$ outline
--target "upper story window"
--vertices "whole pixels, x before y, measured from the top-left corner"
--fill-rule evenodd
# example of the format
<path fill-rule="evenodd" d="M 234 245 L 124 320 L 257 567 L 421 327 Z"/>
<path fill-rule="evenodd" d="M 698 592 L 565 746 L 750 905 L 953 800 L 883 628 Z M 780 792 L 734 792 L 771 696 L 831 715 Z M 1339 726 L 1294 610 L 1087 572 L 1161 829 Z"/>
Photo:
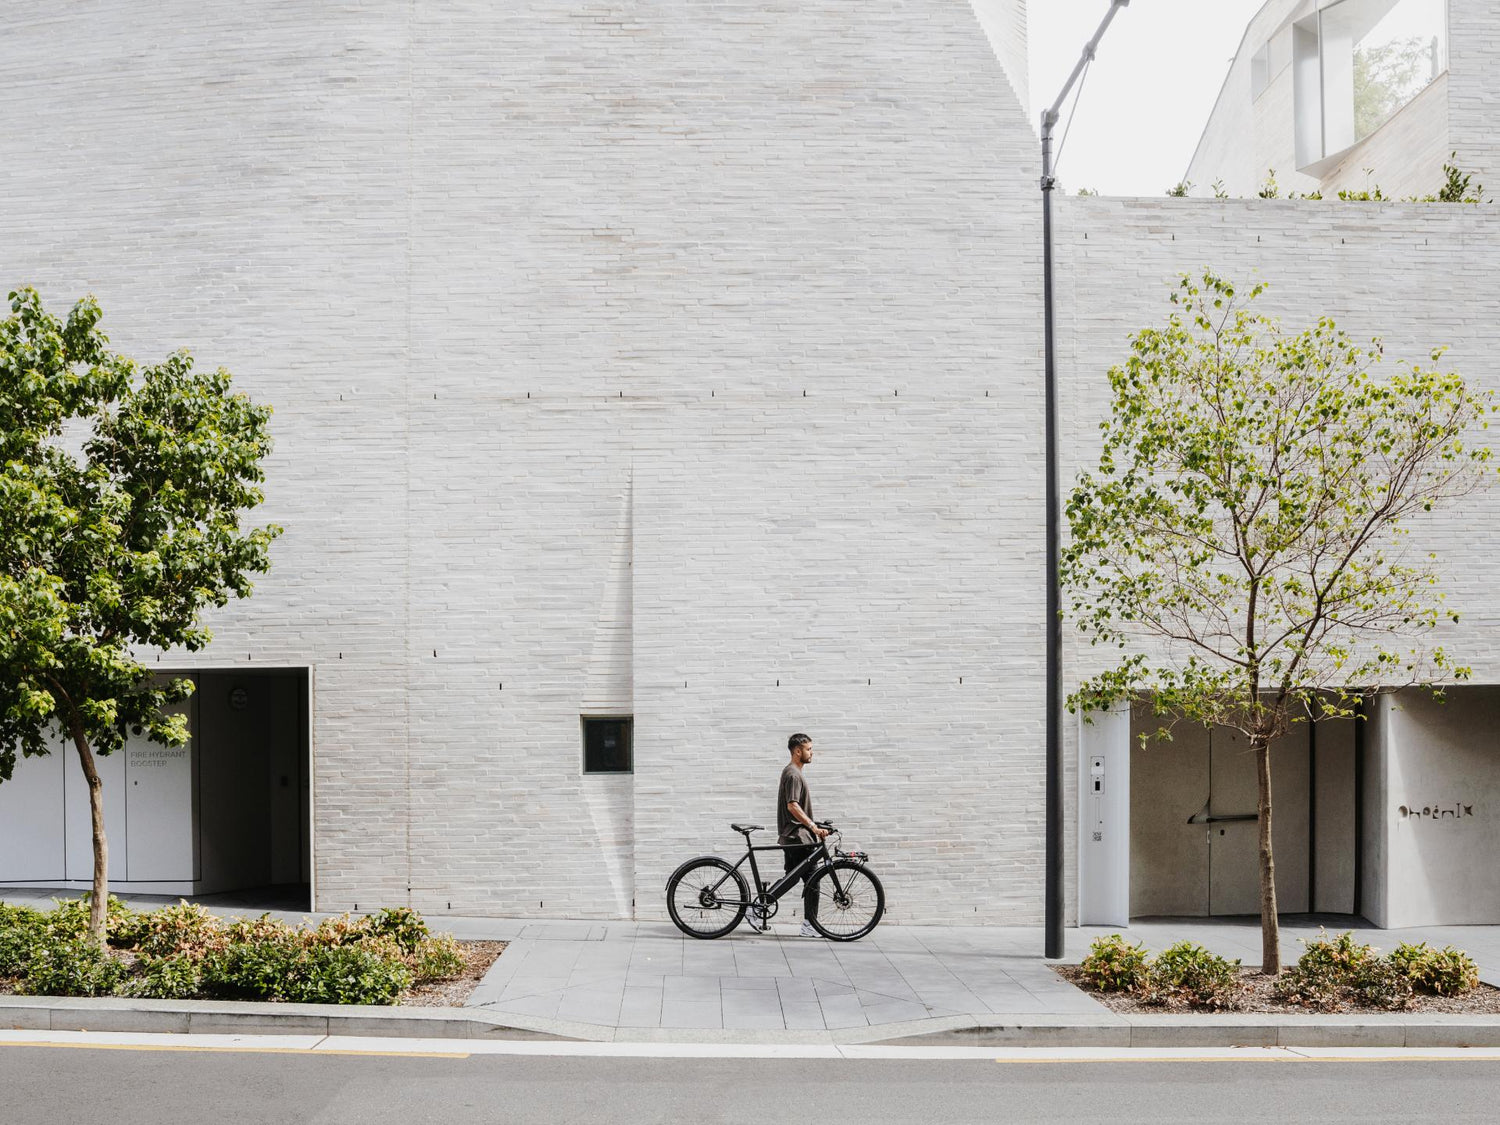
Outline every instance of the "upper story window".
<path fill-rule="evenodd" d="M 1448 66 L 1447 0 L 1327 0 L 1320 8 L 1292 24 L 1297 165 L 1305 171 L 1320 172 L 1318 165 L 1365 139 L 1431 84 Z"/>
<path fill-rule="evenodd" d="M 1258 99 L 1279 77 L 1291 62 L 1291 44 L 1292 38 L 1290 28 L 1283 27 L 1262 45 L 1253 55 L 1251 61 L 1251 89 L 1252 99 Z"/>
<path fill-rule="evenodd" d="M 1270 78 L 1270 43 L 1268 42 L 1253 54 L 1251 62 L 1251 80 L 1252 98 L 1258 98 L 1268 86 Z"/>

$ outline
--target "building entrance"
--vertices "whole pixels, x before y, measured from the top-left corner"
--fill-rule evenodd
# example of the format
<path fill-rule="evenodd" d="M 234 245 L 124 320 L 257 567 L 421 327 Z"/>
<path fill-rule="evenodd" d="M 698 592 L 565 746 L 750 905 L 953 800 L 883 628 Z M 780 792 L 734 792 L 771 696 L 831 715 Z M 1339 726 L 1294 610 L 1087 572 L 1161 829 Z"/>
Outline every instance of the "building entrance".
<path fill-rule="evenodd" d="M 1130 842 L 1131 916 L 1203 916 L 1255 914 L 1260 912 L 1256 759 L 1242 735 L 1229 729 L 1178 725 L 1170 742 L 1151 741 L 1142 747 L 1136 735 L 1156 727 L 1148 710 L 1132 715 Z M 1353 913 L 1356 881 L 1356 784 L 1354 722 L 1329 719 L 1314 726 L 1300 724 L 1271 747 L 1273 842 L 1276 863 L 1278 906 L 1283 913 Z"/>
<path fill-rule="evenodd" d="M 118 753 L 96 758 L 104 789 L 112 887 L 144 894 L 195 895 L 278 887 L 278 900 L 300 896 L 310 881 L 310 687 L 307 669 L 198 670 L 162 676 L 192 678 L 197 688 L 184 706 L 191 736 L 187 747 L 166 747 L 134 735 Z M 0 886 L 88 889 L 92 872 L 92 845 L 87 793 L 74 747 L 59 740 L 49 756 L 20 760 L 11 780 L 0 786 Z"/>

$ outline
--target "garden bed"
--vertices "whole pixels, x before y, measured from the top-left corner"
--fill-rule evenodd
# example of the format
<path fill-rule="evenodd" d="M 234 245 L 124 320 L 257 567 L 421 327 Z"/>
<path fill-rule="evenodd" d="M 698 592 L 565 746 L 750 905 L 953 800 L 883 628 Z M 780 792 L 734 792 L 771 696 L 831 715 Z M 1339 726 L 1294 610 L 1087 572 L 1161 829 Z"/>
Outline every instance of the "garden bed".
<path fill-rule="evenodd" d="M 61 900 L 48 912 L 0 903 L 0 993 L 59 996 L 239 1000 L 304 1003 L 461 1006 L 505 947 L 505 942 L 458 942 L 450 935 L 432 933 L 420 915 L 406 908 L 385 909 L 366 916 L 343 915 L 293 927 L 270 916 L 223 919 L 188 901 L 151 911 L 133 911 L 111 895 L 106 922 L 106 944 L 102 949 L 87 936 L 88 905 L 85 899 Z"/>
<path fill-rule="evenodd" d="M 462 975 L 449 980 L 428 982 L 416 985 L 399 1000 L 402 1005 L 432 1007 L 458 1007 L 464 1005 L 485 974 L 509 943 L 502 941 L 459 941 L 458 947 L 466 962 Z"/>
<path fill-rule="evenodd" d="M 1117 934 L 1096 939 L 1079 966 L 1054 966 L 1058 974 L 1116 1012 L 1133 1014 L 1192 1011 L 1285 1014 L 1328 1013 L 1370 1014 L 1400 1012 L 1473 1015 L 1500 1015 L 1500 991 L 1480 982 L 1477 965 L 1464 951 L 1452 947 L 1430 948 L 1424 943 L 1400 943 L 1388 954 L 1354 939 L 1351 931 L 1332 937 L 1321 931 L 1318 937 L 1304 942 L 1304 952 L 1296 964 L 1271 977 L 1191 942 L 1179 942 L 1155 955 Z"/>
<path fill-rule="evenodd" d="M 1214 1010 L 1268 1014 L 1306 1014 L 1330 1010 L 1285 1002 L 1275 995 L 1273 978 L 1266 977 L 1258 969 L 1240 968 L 1235 975 L 1241 991 L 1237 1004 Z M 1153 1003 L 1132 992 L 1102 992 L 1093 988 L 1081 968 L 1075 965 L 1058 965 L 1053 968 L 1062 977 L 1111 1010 L 1123 1014 L 1177 1013 L 1211 1010 L 1184 1003 Z M 1404 1011 L 1421 1014 L 1500 1015 L 1500 990 L 1482 983 L 1476 989 L 1458 996 L 1414 995 Z M 1340 1013 L 1361 1014 L 1388 1014 L 1390 1009 L 1348 1002 L 1331 1010 Z"/>

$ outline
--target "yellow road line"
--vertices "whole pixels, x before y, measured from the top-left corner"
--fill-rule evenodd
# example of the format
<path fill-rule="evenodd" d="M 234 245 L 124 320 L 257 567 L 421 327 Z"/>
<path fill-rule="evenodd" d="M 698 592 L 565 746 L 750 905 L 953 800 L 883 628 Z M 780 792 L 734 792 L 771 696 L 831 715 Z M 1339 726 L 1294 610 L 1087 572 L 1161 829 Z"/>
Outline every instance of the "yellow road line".
<path fill-rule="evenodd" d="M 46 1041 L 0 1041 L 0 1047 L 36 1047 L 93 1050 L 111 1050 L 169 1052 L 217 1052 L 275 1054 L 297 1054 L 317 1056 L 362 1056 L 444 1058 L 464 1059 L 472 1057 L 469 1052 L 364 1051 L 347 1049 L 288 1048 L 220 1045 L 211 1046 L 132 1044 Z"/>

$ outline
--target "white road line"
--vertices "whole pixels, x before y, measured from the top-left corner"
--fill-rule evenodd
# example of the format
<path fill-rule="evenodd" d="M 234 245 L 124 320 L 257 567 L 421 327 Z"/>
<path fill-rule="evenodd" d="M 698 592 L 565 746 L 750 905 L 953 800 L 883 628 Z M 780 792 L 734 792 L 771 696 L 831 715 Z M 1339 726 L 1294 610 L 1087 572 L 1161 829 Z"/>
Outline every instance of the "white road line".
<path fill-rule="evenodd" d="M 1500 1048 L 1290 1048 L 1276 1047 L 1110 1048 L 1057 1047 L 1041 1048 L 927 1047 L 864 1045 L 691 1043 L 616 1043 L 294 1035 L 231 1035 L 0 1030 L 0 1048 L 15 1047 L 338 1054 L 457 1058 L 499 1056 L 692 1059 L 723 1058 L 768 1059 L 987 1061 L 1004 1064 L 1139 1062 L 1331 1062 L 1451 1060 L 1500 1063 Z"/>

